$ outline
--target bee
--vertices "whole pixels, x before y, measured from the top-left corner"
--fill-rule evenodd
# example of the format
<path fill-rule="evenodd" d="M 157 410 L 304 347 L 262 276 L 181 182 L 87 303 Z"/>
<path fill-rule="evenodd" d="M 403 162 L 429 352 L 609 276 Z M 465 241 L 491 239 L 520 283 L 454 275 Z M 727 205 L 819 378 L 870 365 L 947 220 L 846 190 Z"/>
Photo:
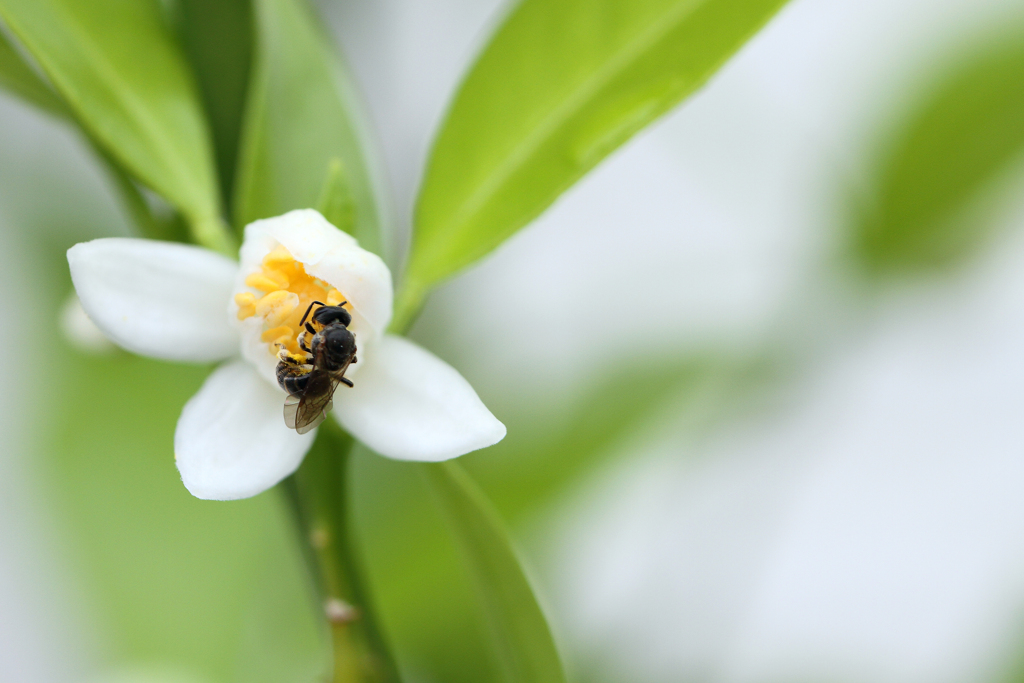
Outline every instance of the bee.
<path fill-rule="evenodd" d="M 306 355 L 305 359 L 295 356 L 282 349 L 276 371 L 278 383 L 288 394 L 284 404 L 284 420 L 287 426 L 303 435 L 321 424 L 333 406 L 333 395 L 340 383 L 352 388 L 354 383 L 343 375 L 350 365 L 357 362 L 355 337 L 348 327 L 351 323 L 351 314 L 342 305 L 328 306 L 318 301 L 313 301 L 300 321 L 301 332 L 297 340 L 300 348 Z M 320 306 L 310 318 L 314 305 Z M 311 334 L 311 340 L 307 345 L 306 336 Z"/>

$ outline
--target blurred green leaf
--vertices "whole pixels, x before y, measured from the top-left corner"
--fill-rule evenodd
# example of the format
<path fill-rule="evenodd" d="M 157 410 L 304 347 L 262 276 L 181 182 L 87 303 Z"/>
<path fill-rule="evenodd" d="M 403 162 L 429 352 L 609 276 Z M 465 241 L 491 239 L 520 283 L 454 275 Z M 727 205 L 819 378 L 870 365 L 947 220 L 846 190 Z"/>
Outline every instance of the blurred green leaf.
<path fill-rule="evenodd" d="M 245 115 L 234 218 L 238 228 L 256 219 L 279 215 L 292 209 L 315 207 L 333 158 L 341 159 L 351 188 L 355 211 L 355 235 L 363 247 L 379 252 L 382 245 L 375 194 L 356 118 L 353 87 L 304 0 L 256 0 L 257 41 L 255 66 Z"/>
<path fill-rule="evenodd" d="M 47 421 L 42 454 L 53 493 L 57 522 L 66 537 L 65 551 L 79 584 L 86 590 L 93 627 L 110 663 L 169 665 L 208 681 L 308 682 L 323 663 L 323 647 L 298 556 L 280 501 L 273 492 L 233 504 L 196 500 L 184 489 L 174 465 L 173 431 L 183 403 L 198 389 L 208 369 L 155 362 L 121 353 L 106 357 L 85 357 L 62 345 L 48 369 L 53 374 L 45 410 L 35 411 Z M 287 664 L 290 677 L 280 675 Z"/>
<path fill-rule="evenodd" d="M 505 517 L 516 521 L 581 480 L 588 473 L 600 467 L 634 435 L 663 415 L 670 404 L 673 408 L 672 419 L 676 429 L 704 427 L 717 422 L 771 375 L 771 366 L 763 361 L 725 358 L 708 354 L 681 358 L 651 358 L 621 368 L 583 388 L 575 399 L 561 401 L 566 409 L 543 402 L 530 404 L 528 410 L 510 410 L 503 413 L 510 434 L 494 447 L 465 456 L 460 460 Z"/>
<path fill-rule="evenodd" d="M 406 285 L 411 303 L 404 303 L 399 318 L 408 316 L 425 289 L 486 254 L 542 212 L 556 198 L 620 144 L 700 86 L 783 5 L 785 0 L 526 0 L 516 7 L 476 62 L 456 96 L 430 156 L 416 211 L 416 225 Z"/>
<path fill-rule="evenodd" d="M 340 159 L 335 158 L 331 160 L 327 175 L 317 205 L 319 212 L 333 225 L 350 234 L 355 234 L 356 225 L 355 203 L 352 193 L 352 188 L 343 164 Z"/>
<path fill-rule="evenodd" d="M 354 450 L 351 471 L 353 480 L 351 488 L 353 521 L 367 569 L 366 574 L 383 626 L 400 664 L 402 680 L 442 681 L 446 683 L 505 683 L 491 643 L 476 588 L 426 480 L 415 466 L 381 457 L 358 445 Z"/>
<path fill-rule="evenodd" d="M 253 31 L 252 0 L 178 0 L 179 16 L 179 29 L 186 55 L 197 80 L 212 132 L 218 173 L 224 204 L 230 207 L 238 156 L 241 125 L 252 58 Z"/>
<path fill-rule="evenodd" d="M 52 114 L 62 117 L 69 115 L 67 109 L 63 102 L 25 61 L 1 30 L 0 32 L 0 87 L 30 103 Z"/>
<path fill-rule="evenodd" d="M 563 683 L 565 679 L 555 645 L 548 625 L 513 550 L 509 539 L 500 520 L 485 497 L 465 472 L 455 462 L 424 464 L 420 466 L 429 481 L 478 587 L 506 679 L 511 683 Z"/>
<path fill-rule="evenodd" d="M 871 205 L 859 216 L 854 235 L 854 254 L 869 270 L 936 269 L 961 263 L 983 245 L 992 228 L 981 214 L 971 211 L 988 187 L 1024 155 L 1024 32 L 1018 31 L 986 42 L 982 49 L 960 61 L 939 79 L 907 116 L 880 163 L 873 185 Z"/>
<path fill-rule="evenodd" d="M 499 410 L 510 431 L 505 440 L 495 446 L 459 459 L 513 527 L 525 521 L 536 522 L 538 512 L 572 491 L 587 475 L 606 465 L 616 454 L 635 453 L 626 447 L 650 426 L 666 419 L 689 434 L 700 434 L 755 404 L 761 388 L 775 376 L 775 366 L 766 361 L 707 354 L 684 358 L 672 357 L 649 358 L 642 364 L 624 368 L 583 388 L 573 397 L 528 397 Z M 424 483 L 408 466 L 369 454 L 357 453 L 354 492 L 361 539 L 366 551 L 376 595 L 406 671 L 418 678 L 456 683 L 480 683 L 503 680 L 497 663 L 490 658 L 483 615 L 470 577 L 459 562 L 443 521 L 430 504 Z M 583 663 L 571 667 L 577 674 Z"/>
<path fill-rule="evenodd" d="M 360 557 L 352 536 L 349 473 L 349 462 L 354 440 L 333 421 L 320 427 L 314 443 L 297 471 L 282 484 L 290 498 L 301 546 L 315 582 L 319 601 L 337 600 L 352 607 L 360 616 L 354 620 L 330 623 L 333 646 L 333 680 L 366 683 L 397 683 L 399 679 L 391 651 L 380 629 L 378 615 L 369 592 Z"/>
<path fill-rule="evenodd" d="M 0 15 L 41 66 L 90 136 L 140 180 L 161 194 L 186 215 L 198 241 L 213 247 L 230 252 L 228 241 L 220 225 L 220 205 L 209 135 L 193 81 L 178 47 L 164 25 L 159 5 L 154 1 L 96 0 L 0 0 Z"/>

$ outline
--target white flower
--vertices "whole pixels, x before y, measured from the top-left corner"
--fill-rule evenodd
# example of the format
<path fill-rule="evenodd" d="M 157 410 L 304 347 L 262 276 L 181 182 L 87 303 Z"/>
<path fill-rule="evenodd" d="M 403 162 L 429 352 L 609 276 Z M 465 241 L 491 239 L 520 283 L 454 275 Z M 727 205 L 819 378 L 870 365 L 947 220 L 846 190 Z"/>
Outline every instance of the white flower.
<path fill-rule="evenodd" d="M 67 251 L 72 280 L 85 312 L 110 340 L 130 351 L 160 359 L 197 362 L 225 361 L 186 404 L 178 421 L 174 441 L 176 463 L 186 488 L 198 498 L 225 500 L 249 497 L 271 487 L 296 469 L 312 443 L 314 432 L 301 435 L 285 426 L 283 415 L 285 393 L 276 382 L 277 349 L 283 347 L 295 350 L 299 319 L 314 299 L 333 306 L 348 300 L 359 357 L 346 374 L 355 387 L 339 386 L 332 413 L 351 434 L 381 455 L 403 460 L 440 461 L 497 443 L 506 433 L 459 372 L 416 344 L 385 332 L 392 313 L 392 283 L 386 264 L 312 210 L 297 210 L 276 218 L 257 221 L 247 226 L 239 263 L 200 247 L 141 239 L 109 238 L 78 244 Z"/>

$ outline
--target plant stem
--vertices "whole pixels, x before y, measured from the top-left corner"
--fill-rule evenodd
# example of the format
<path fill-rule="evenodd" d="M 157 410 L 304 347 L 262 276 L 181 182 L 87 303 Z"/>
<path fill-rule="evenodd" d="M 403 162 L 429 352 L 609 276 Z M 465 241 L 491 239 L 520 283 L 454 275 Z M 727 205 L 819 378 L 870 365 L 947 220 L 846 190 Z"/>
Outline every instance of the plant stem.
<path fill-rule="evenodd" d="M 333 683 L 398 683 L 397 670 L 375 622 L 372 607 L 361 579 L 359 562 L 353 544 L 348 517 L 348 460 L 354 441 L 330 419 L 319 428 L 317 439 L 298 472 L 285 482 L 285 488 L 295 509 L 304 555 L 317 584 L 319 598 L 330 629 L 333 651 Z"/>

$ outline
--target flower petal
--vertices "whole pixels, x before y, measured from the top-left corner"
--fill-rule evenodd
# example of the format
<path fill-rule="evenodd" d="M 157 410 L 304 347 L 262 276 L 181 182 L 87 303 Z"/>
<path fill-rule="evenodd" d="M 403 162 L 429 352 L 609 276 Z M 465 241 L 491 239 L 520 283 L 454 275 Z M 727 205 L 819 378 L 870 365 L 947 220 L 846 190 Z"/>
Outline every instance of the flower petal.
<path fill-rule="evenodd" d="M 185 486 L 197 499 L 230 500 L 250 497 L 268 489 L 296 470 L 313 442 L 315 431 L 301 436 L 287 428 L 283 419 L 284 393 L 271 388 L 246 361 L 237 360 L 221 366 L 211 374 L 197 394 L 186 403 L 176 427 L 174 442 L 176 463 Z"/>
<path fill-rule="evenodd" d="M 378 256 L 361 248 L 354 238 L 332 225 L 318 212 L 311 208 L 293 211 L 274 218 L 255 221 L 246 227 L 244 244 L 241 251 L 242 279 L 257 268 L 263 258 L 279 244 L 284 246 L 297 260 L 303 263 L 308 273 L 327 282 L 341 291 L 349 298 L 357 318 L 361 317 L 372 329 L 372 333 L 362 329 L 363 341 L 383 333 L 391 319 L 393 292 L 390 271 Z"/>
<path fill-rule="evenodd" d="M 104 334 L 119 346 L 141 355 L 170 360 L 208 362 L 230 357 L 238 351 L 238 333 L 229 323 L 225 310 L 237 271 L 237 263 L 204 248 L 153 240 L 122 238 L 104 238 L 74 245 L 67 253 L 71 276 L 83 309 Z"/>
<path fill-rule="evenodd" d="M 335 413 L 341 424 L 353 435 L 378 453 L 396 459 L 422 461 L 443 461 L 493 444 L 505 437 L 506 429 L 487 409 L 467 381 L 453 368 L 423 348 L 401 337 L 388 335 L 377 342 L 355 382 L 355 388 L 339 387 L 335 400 Z"/>

